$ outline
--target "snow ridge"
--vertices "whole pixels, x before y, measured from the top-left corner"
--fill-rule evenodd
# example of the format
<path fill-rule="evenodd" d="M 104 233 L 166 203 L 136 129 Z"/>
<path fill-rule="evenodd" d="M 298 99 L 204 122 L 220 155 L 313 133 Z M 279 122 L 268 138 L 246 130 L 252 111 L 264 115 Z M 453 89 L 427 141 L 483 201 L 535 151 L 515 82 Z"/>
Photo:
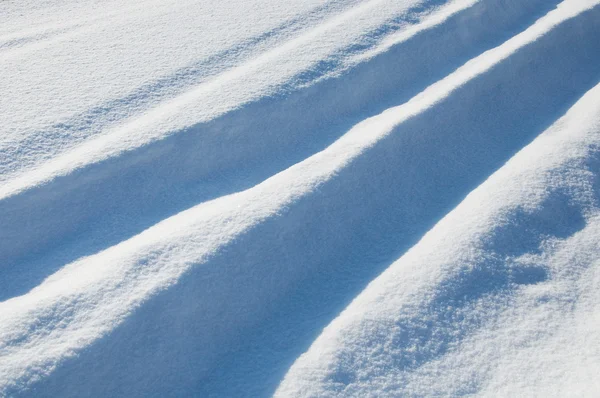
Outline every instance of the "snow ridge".
<path fill-rule="evenodd" d="M 569 395 L 574 385 L 581 385 L 576 395 L 591 396 L 599 388 L 593 377 L 599 370 L 597 344 L 599 336 L 592 329 L 598 318 L 593 314 L 599 304 L 598 297 L 587 290 L 598 283 L 598 233 L 600 226 L 600 190 L 598 186 L 600 106 L 597 100 L 600 89 L 598 84 L 559 120 L 475 190 L 404 255 L 366 288 L 324 331 L 307 352 L 297 359 L 275 396 L 364 396 L 375 390 L 394 396 L 463 395 L 477 392 L 485 394 Z M 504 363 L 511 365 L 508 370 L 498 369 Z M 547 368 L 545 372 L 534 371 L 536 366 Z"/>
<path fill-rule="evenodd" d="M 20 77 L 15 71 L 44 48 L 60 58 L 70 37 L 93 38 L 118 25 L 130 30 L 156 21 L 158 32 L 192 3 L 170 9 L 153 0 L 151 11 L 106 22 L 87 15 L 69 23 L 47 21 L 30 30 L 0 36 L 0 60 L 19 79 L 3 83 L 9 98 L 0 105 L 8 116 L 1 144 L 0 227 L 0 356 L 0 395 L 65 396 L 99 395 L 322 396 L 512 394 L 561 392 L 560 363 L 566 353 L 556 353 L 546 380 L 526 379 L 525 353 L 548 349 L 571 334 L 573 350 L 596 338 L 585 315 L 600 306 L 593 296 L 597 247 L 598 103 L 598 56 L 600 2 L 587 0 L 543 1 L 375 1 L 309 1 L 289 10 L 272 2 L 273 13 L 249 36 L 243 32 L 191 59 L 174 47 L 177 64 L 159 60 L 145 69 L 136 65 L 144 60 L 143 45 L 130 69 L 134 71 L 92 98 L 76 97 L 85 90 L 68 93 L 69 85 L 84 84 L 99 91 L 81 71 L 49 105 L 33 101 L 24 112 L 16 112 L 31 95 L 19 92 L 18 83 L 44 63 L 32 64 Z M 73 128 L 61 123 L 98 106 L 98 99 L 125 98 L 122 116 L 88 113 L 92 127 Z M 587 370 L 568 360 L 569 383 L 589 383 L 595 352 L 580 355 Z M 163 91 L 155 96 L 144 88 L 138 102 L 123 87 L 146 87 L 143 78 L 152 68 Z M 251 10 L 233 2 L 214 14 L 243 16 Z M 211 52 L 232 55 L 210 73 Z M 102 53 L 104 44 L 93 50 L 73 42 L 74 51 Z M 514 366 L 504 373 L 493 365 L 504 361 Z M 39 79 L 53 81 L 59 70 L 51 70 Z M 178 30 L 164 40 L 186 33 L 186 19 Z M 58 126 L 54 133 L 42 136 L 49 126 Z M 28 118 L 46 107 L 50 113 Z"/>

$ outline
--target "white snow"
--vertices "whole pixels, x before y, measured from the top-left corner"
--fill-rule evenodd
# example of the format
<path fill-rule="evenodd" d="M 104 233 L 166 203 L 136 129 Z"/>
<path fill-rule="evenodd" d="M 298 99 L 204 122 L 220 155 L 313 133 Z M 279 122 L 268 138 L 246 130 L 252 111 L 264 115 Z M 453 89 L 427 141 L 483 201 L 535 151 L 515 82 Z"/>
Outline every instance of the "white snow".
<path fill-rule="evenodd" d="M 600 204 L 597 183 L 600 118 L 600 84 L 591 90 L 562 118 L 504 165 L 433 228 L 412 248 L 366 288 L 323 332 L 307 352 L 296 361 L 278 390 L 279 396 L 365 396 L 383 394 L 398 396 L 462 395 L 471 393 L 506 396 L 594 396 L 599 390 L 600 355 L 598 273 L 600 246 Z"/>
<path fill-rule="evenodd" d="M 344 0 L 180 2 L 149 0 L 134 3 L 44 0 L 0 3 L 0 310 L 0 396 L 462 396 L 594 396 L 600 394 L 600 238 L 600 68 L 600 0 Z"/>

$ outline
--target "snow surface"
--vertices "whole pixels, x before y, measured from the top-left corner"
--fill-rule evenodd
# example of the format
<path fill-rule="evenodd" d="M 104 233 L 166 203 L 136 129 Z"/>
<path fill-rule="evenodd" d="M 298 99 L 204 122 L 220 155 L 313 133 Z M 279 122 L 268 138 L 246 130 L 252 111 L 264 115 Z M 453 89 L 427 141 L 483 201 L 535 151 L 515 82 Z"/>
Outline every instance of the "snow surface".
<path fill-rule="evenodd" d="M 443 0 L 166 1 L 26 0 L 0 3 L 0 292 L 0 396 L 358 396 L 600 396 L 600 160 L 600 0 Z"/>

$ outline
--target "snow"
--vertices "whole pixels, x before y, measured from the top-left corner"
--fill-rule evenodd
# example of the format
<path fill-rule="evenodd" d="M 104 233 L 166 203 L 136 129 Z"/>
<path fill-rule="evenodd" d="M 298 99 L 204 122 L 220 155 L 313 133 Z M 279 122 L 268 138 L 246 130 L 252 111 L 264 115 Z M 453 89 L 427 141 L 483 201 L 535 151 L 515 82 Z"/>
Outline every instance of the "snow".
<path fill-rule="evenodd" d="M 368 286 L 323 332 L 307 352 L 295 362 L 277 391 L 279 396 L 370 396 L 377 392 L 395 396 L 424 396 L 473 394 L 508 396 L 594 396 L 600 387 L 597 380 L 600 336 L 597 332 L 600 298 L 597 293 L 600 214 L 597 180 L 600 119 L 600 84 L 591 90 L 563 117 L 472 192 L 404 255 Z"/>
<path fill-rule="evenodd" d="M 0 3 L 0 116 L 0 396 L 464 396 L 594 396 L 600 394 L 600 312 L 598 160 L 600 144 L 600 0 L 427 0 L 181 1 L 145 0 L 137 3 L 48 0 Z"/>

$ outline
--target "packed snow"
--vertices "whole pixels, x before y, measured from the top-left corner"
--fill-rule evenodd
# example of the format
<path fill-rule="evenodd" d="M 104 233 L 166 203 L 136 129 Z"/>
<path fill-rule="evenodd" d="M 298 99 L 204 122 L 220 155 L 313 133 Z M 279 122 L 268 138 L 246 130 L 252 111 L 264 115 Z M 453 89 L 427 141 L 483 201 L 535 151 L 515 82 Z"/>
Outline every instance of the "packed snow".
<path fill-rule="evenodd" d="M 271 0 L 179 1 L 22 0 L 0 2 L 0 397 L 152 396 L 249 397 L 600 396 L 600 0 Z"/>

